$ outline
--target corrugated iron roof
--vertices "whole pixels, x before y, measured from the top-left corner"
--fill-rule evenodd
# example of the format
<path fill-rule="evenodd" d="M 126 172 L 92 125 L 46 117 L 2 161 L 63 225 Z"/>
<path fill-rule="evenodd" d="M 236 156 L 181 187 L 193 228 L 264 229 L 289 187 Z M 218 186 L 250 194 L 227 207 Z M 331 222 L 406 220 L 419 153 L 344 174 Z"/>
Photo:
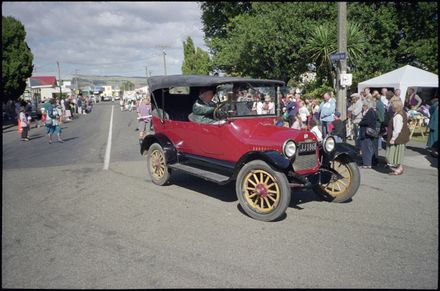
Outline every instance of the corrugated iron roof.
<path fill-rule="evenodd" d="M 31 87 L 44 86 L 52 86 L 56 87 L 57 85 L 56 77 L 54 76 L 33 76 L 35 77 L 30 77 L 30 83 Z"/>

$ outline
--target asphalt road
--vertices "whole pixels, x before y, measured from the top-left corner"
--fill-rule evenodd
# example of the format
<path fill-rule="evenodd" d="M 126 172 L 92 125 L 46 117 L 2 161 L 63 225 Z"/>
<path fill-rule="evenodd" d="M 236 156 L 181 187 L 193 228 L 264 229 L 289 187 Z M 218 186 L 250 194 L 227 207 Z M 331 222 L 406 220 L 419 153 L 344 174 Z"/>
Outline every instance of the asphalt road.
<path fill-rule="evenodd" d="M 92 113 L 63 125 L 64 144 L 48 144 L 43 128 L 31 129 L 31 142 L 21 142 L 15 128 L 3 130 L 2 239 L 2 288 L 202 288 L 393 288 L 438 289 L 438 170 L 433 167 L 407 167 L 405 175 L 391 177 L 378 170 L 361 170 L 361 187 L 350 203 L 334 204 L 321 201 L 311 191 L 296 191 L 286 215 L 278 222 L 265 223 L 251 219 L 242 212 L 234 192 L 234 185 L 221 186 L 181 173 L 173 172 L 171 185 L 162 187 L 153 185 L 147 173 L 145 158 L 140 155 L 137 138 L 135 113 L 120 112 L 118 105 L 114 104 L 113 129 L 109 170 L 103 170 L 112 102 L 97 104 Z"/>

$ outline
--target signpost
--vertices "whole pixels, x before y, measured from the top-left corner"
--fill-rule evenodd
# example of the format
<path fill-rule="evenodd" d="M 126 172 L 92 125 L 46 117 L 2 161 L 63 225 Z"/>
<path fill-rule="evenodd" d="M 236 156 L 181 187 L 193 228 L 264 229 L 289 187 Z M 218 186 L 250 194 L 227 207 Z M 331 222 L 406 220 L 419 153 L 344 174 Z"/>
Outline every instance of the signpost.
<path fill-rule="evenodd" d="M 338 36 L 337 40 L 338 44 L 338 53 L 333 57 L 337 59 L 338 64 L 337 69 L 336 83 L 337 93 L 337 101 L 336 105 L 337 111 L 341 112 L 341 119 L 344 120 L 346 119 L 346 96 L 347 92 L 346 87 L 341 84 L 346 84 L 351 83 L 348 76 L 344 76 L 346 80 L 341 81 L 342 74 L 346 74 L 347 68 L 347 7 L 347 2 L 337 2 L 338 20 L 337 31 L 338 29 Z"/>
<path fill-rule="evenodd" d="M 335 62 L 338 61 L 342 60 L 346 60 L 346 52 L 340 52 L 330 55 L 330 60 Z"/>

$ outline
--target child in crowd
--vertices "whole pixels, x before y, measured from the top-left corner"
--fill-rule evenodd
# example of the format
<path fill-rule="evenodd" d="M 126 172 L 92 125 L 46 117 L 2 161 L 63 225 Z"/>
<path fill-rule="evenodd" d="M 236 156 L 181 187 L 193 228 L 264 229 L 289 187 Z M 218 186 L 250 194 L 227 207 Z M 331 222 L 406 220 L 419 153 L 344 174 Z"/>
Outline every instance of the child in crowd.
<path fill-rule="evenodd" d="M 318 125 L 318 122 L 316 120 L 312 119 L 309 124 L 310 128 L 311 128 L 310 131 L 315 134 L 316 138 L 317 138 L 318 142 L 322 142 L 323 138 L 322 137 L 322 133 Z"/>
<path fill-rule="evenodd" d="M 298 112 L 294 117 L 293 119 L 293 123 L 291 128 L 295 129 L 300 130 L 303 128 L 303 124 L 302 121 L 301 116 Z"/>

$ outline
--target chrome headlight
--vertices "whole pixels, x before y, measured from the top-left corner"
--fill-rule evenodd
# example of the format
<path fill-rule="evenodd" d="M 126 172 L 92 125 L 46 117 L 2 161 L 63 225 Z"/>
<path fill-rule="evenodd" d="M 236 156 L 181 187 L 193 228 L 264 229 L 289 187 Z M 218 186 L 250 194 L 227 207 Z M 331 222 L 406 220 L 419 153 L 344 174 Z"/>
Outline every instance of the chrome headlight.
<path fill-rule="evenodd" d="M 295 156 L 297 150 L 297 146 L 295 142 L 292 140 L 288 140 L 284 143 L 283 148 L 283 153 L 287 158 L 291 158 Z"/>
<path fill-rule="evenodd" d="M 325 152 L 330 153 L 335 149 L 335 144 L 336 144 L 335 140 L 332 136 L 328 136 L 324 141 L 323 143 L 323 147 L 325 151 Z"/>

